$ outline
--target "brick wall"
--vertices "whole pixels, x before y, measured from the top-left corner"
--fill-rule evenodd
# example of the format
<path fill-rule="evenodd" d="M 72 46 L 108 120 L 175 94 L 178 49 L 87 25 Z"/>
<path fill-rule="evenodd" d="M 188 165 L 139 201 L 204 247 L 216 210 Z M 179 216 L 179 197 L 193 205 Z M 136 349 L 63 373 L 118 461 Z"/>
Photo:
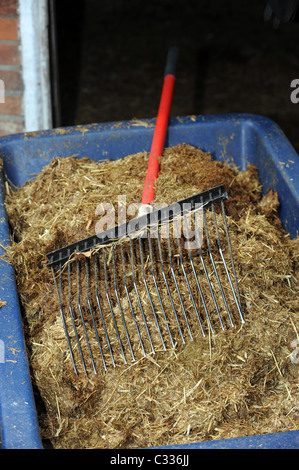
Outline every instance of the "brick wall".
<path fill-rule="evenodd" d="M 2 88 L 4 87 L 4 99 L 0 99 L 0 136 L 24 131 L 24 122 L 22 102 L 23 88 L 20 55 L 19 24 L 18 9 L 18 0 L 0 0 L 0 77 Z"/>

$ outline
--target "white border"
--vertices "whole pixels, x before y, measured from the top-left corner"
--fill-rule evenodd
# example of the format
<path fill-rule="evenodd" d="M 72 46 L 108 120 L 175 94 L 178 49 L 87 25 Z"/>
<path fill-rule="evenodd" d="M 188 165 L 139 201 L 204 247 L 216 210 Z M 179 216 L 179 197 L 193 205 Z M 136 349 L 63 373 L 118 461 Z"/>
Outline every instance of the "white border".
<path fill-rule="evenodd" d="M 24 88 L 23 101 L 23 105 L 25 121 L 25 132 L 29 132 L 52 128 L 51 90 L 50 85 L 49 54 L 48 29 L 48 7 L 47 0 L 19 0 L 20 29 L 21 51 L 22 71 Z"/>

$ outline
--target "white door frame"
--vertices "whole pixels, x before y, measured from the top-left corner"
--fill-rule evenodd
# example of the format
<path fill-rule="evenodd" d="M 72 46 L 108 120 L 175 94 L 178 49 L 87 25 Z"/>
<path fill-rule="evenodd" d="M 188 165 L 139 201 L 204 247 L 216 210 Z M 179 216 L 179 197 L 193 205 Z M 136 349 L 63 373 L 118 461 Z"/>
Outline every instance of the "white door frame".
<path fill-rule="evenodd" d="M 53 128 L 52 127 L 51 85 L 50 78 L 49 50 L 48 31 L 48 4 L 47 0 L 19 0 L 20 30 L 21 52 L 22 72 L 24 88 L 23 99 L 23 105 L 25 124 L 25 132 L 29 132 Z"/>

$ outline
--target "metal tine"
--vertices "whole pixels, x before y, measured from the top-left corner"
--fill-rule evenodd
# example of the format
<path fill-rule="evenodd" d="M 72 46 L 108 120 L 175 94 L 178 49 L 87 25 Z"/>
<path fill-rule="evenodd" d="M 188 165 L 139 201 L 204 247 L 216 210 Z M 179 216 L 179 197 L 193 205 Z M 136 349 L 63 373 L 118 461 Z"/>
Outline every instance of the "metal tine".
<path fill-rule="evenodd" d="M 161 306 L 162 312 L 165 322 L 172 346 L 174 349 L 175 345 L 169 326 L 169 324 L 167 318 L 162 300 L 157 282 L 156 277 L 154 266 L 153 251 L 151 238 L 152 228 L 151 226 L 151 229 L 147 231 L 147 235 L 149 247 L 150 254 L 151 268 L 152 276 L 159 300 Z M 157 230 L 159 230 L 158 227 L 157 225 Z"/>
<path fill-rule="evenodd" d="M 158 229 L 157 234 L 158 246 L 160 262 L 161 266 L 162 277 L 163 277 L 166 287 L 167 291 L 172 307 L 176 320 L 177 324 L 183 344 L 185 344 L 185 340 L 184 337 L 179 320 L 177 313 L 168 283 L 165 272 L 163 259 L 161 241 L 160 232 Z"/>
<path fill-rule="evenodd" d="M 86 328 L 85 322 L 81 305 L 80 284 L 80 262 L 77 258 L 76 262 L 77 274 L 77 303 L 80 316 L 83 329 L 87 345 L 89 352 L 93 370 L 95 374 L 97 374 L 96 367 L 94 361 L 90 343 L 88 335 Z"/>
<path fill-rule="evenodd" d="M 97 342 L 99 347 L 102 360 L 105 371 L 107 371 L 107 368 L 102 348 L 96 325 L 92 305 L 91 307 L 90 295 L 89 274 L 89 263 L 87 259 L 88 258 L 85 258 L 86 278 L 87 297 L 87 301 L 89 308 L 95 333 Z"/>
<path fill-rule="evenodd" d="M 225 210 L 223 201 L 221 199 L 221 205 L 224 222 L 224 223 L 226 234 L 228 244 L 232 266 L 236 289 L 239 302 L 238 305 L 238 310 L 242 323 L 244 324 L 245 322 L 243 314 L 242 307 L 241 298 L 238 284 L 234 261 L 233 256 L 230 239 L 227 223 L 226 218 Z"/>
<path fill-rule="evenodd" d="M 150 343 L 152 354 L 155 354 L 155 350 L 151 337 L 147 321 L 144 312 L 142 304 L 137 285 L 136 281 L 135 270 L 135 260 L 133 246 L 132 238 L 130 236 L 130 245 L 131 263 L 132 275 L 134 288 L 137 298 L 145 328 L 146 328 L 147 335 Z"/>
<path fill-rule="evenodd" d="M 168 252 L 170 264 L 170 267 L 172 275 L 178 295 L 182 309 L 184 318 L 185 318 L 186 323 L 189 334 L 192 341 L 193 341 L 193 337 L 189 322 L 187 316 L 186 312 L 182 298 L 177 280 L 173 264 L 173 259 L 170 240 L 170 232 L 169 228 L 170 222 L 169 219 L 167 225 L 166 223 L 167 230 L 167 234 L 166 234 L 168 242 Z"/>
<path fill-rule="evenodd" d="M 218 248 L 223 264 L 225 268 L 226 274 L 231 288 L 235 302 L 239 312 L 240 314 L 240 309 L 239 304 L 232 282 L 228 269 L 226 261 L 224 257 L 220 239 L 217 221 L 214 206 L 214 204 L 212 204 L 212 208 L 214 223 L 216 231 L 217 240 L 218 246 Z M 241 317 L 242 319 L 242 314 Z"/>
<path fill-rule="evenodd" d="M 106 326 L 105 320 L 103 314 L 99 297 L 98 284 L 99 278 L 98 271 L 98 267 L 97 258 L 98 260 L 97 254 L 93 254 L 94 259 L 94 263 L 95 281 L 95 289 L 97 305 L 99 310 L 102 323 L 105 334 L 106 339 L 112 362 L 114 368 L 116 366 L 115 363 L 112 349 L 109 337 Z"/>
<path fill-rule="evenodd" d="M 206 218 L 205 211 L 203 213 L 205 229 L 207 238 L 207 241 L 209 254 L 214 270 L 222 296 L 228 315 L 232 327 L 234 326 L 230 312 L 225 295 L 223 289 L 219 276 L 216 266 L 213 256 L 211 248 L 210 240 L 207 222 Z M 213 202 L 212 205 L 213 207 Z"/>
<path fill-rule="evenodd" d="M 166 348 L 163 337 L 158 320 L 154 305 L 151 297 L 146 279 L 145 273 L 144 260 L 142 244 L 142 240 L 141 236 L 138 237 L 139 245 L 140 256 L 141 262 L 142 274 L 144 283 L 148 297 L 154 317 L 157 328 L 162 344 L 164 350 L 166 350 Z"/>
<path fill-rule="evenodd" d="M 203 337 L 205 337 L 205 333 L 202 325 L 198 311 L 194 297 L 191 289 L 186 271 L 184 265 L 181 246 L 181 237 L 177 237 L 177 242 L 179 251 L 180 263 L 183 273 L 188 289 L 196 315 L 198 320 Z M 177 231 L 178 229 L 177 218 L 175 218 L 174 221 L 176 228 Z"/>
<path fill-rule="evenodd" d="M 115 260 L 115 248 L 113 244 L 112 247 L 112 257 L 113 271 L 114 285 L 114 289 L 117 301 L 119 307 L 122 320 L 126 335 L 130 350 L 132 357 L 133 362 L 135 362 L 135 358 L 130 338 L 126 323 L 123 312 L 119 296 L 117 285 L 116 273 Z"/>
<path fill-rule="evenodd" d="M 119 331 L 112 306 L 111 300 L 109 294 L 108 280 L 107 273 L 107 264 L 106 259 L 105 248 L 101 249 L 103 256 L 104 273 L 105 285 L 105 290 L 108 303 L 114 326 L 117 336 L 121 351 L 125 364 L 127 364 L 127 362 L 124 350 Z"/>
<path fill-rule="evenodd" d="M 189 242 L 187 242 L 188 244 L 189 258 L 196 284 L 200 294 L 201 299 L 206 316 L 211 333 L 214 334 L 214 330 L 211 322 L 209 313 L 206 304 L 200 284 L 198 278 L 194 264 L 193 260 L 192 251 Z M 194 232 L 195 238 L 195 242 L 197 239 L 198 243 L 200 243 L 199 241 L 201 237 L 199 238 L 197 234 L 198 234 L 198 230 L 197 232 L 195 228 Z M 194 221 L 194 225 L 196 228 L 197 223 L 196 219 L 196 215 L 199 213 L 194 211 L 193 215 Z M 186 228 L 187 226 L 187 219 L 185 214 L 184 216 L 184 221 Z M 192 213 L 190 211 L 190 217 L 192 217 Z"/>
<path fill-rule="evenodd" d="M 203 255 L 202 250 L 200 244 L 198 248 L 201 262 L 204 272 L 210 291 L 214 304 L 217 314 L 221 328 L 224 330 L 224 327 L 221 315 L 219 309 L 216 299 L 211 282 L 210 281 L 206 266 Z M 197 225 L 195 225 L 195 229 L 197 237 L 200 237 L 199 231 Z M 203 215 L 205 210 L 206 209 L 203 209 Z"/>
<path fill-rule="evenodd" d="M 62 282 L 61 278 L 62 268 L 61 263 L 59 263 L 59 287 L 58 287 L 55 270 L 54 271 L 53 265 L 51 268 L 55 286 L 59 302 L 59 304 L 60 312 L 64 330 L 65 336 L 67 340 L 68 347 L 71 359 L 75 373 L 78 375 L 78 371 L 77 370 L 73 353 L 69 336 L 66 323 L 65 318 L 63 311 L 62 298 Z"/>
<path fill-rule="evenodd" d="M 146 357 L 146 353 L 145 350 L 140 331 L 136 317 L 134 310 L 129 293 L 127 283 L 127 279 L 125 265 L 125 259 L 124 254 L 123 245 L 122 243 L 120 244 L 121 252 L 122 266 L 123 278 L 124 286 L 128 301 L 132 315 L 133 319 L 139 339 L 143 354 L 144 357 Z"/>
<path fill-rule="evenodd" d="M 81 360 L 85 373 L 87 373 L 86 367 L 82 350 L 77 330 L 77 325 L 76 327 L 75 319 L 72 307 L 71 290 L 71 263 L 68 263 L 68 293 L 69 311 L 71 316 L 73 328 L 74 330 L 76 339 Z"/>

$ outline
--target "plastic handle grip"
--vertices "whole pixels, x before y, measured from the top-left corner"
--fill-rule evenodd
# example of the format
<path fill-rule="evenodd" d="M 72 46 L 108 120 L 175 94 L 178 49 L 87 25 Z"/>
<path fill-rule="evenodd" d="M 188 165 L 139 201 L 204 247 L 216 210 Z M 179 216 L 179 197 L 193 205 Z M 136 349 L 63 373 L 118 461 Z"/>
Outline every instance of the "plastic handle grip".
<path fill-rule="evenodd" d="M 167 56 L 165 70 L 164 77 L 168 75 L 172 75 L 176 77 L 177 68 L 179 56 L 179 48 L 175 46 L 169 48 Z"/>

